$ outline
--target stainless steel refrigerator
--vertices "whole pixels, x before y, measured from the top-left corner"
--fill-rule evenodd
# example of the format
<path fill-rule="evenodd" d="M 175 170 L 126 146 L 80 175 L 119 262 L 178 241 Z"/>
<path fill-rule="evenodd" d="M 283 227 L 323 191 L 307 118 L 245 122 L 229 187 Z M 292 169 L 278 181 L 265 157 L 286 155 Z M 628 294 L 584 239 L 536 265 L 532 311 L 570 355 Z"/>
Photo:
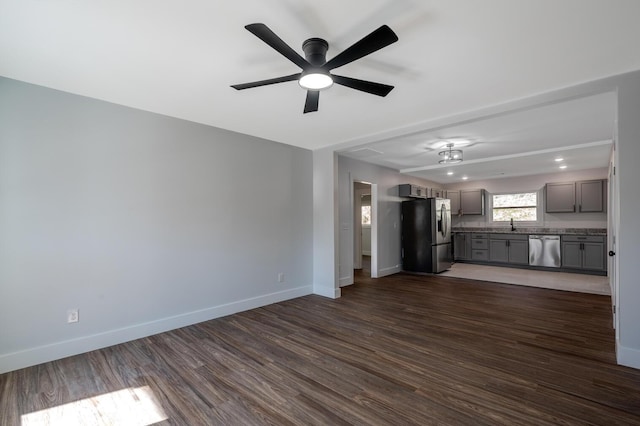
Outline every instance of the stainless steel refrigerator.
<path fill-rule="evenodd" d="M 402 202 L 402 254 L 403 270 L 414 272 L 438 273 L 450 269 L 452 262 L 451 231 L 451 220 L 450 199 L 429 198 L 427 199 L 418 199 Z"/>

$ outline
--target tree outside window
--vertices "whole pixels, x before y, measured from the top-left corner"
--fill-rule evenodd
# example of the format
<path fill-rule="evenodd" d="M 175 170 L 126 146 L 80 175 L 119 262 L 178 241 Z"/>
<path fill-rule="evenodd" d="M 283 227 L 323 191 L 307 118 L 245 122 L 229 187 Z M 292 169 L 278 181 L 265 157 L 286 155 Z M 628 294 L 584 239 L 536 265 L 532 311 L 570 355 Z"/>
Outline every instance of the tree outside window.
<path fill-rule="evenodd" d="M 361 211 L 362 225 L 371 225 L 371 206 L 361 206 Z"/>
<path fill-rule="evenodd" d="M 492 213 L 494 222 L 508 222 L 512 219 L 515 221 L 537 221 L 537 192 L 528 192 L 526 193 L 517 193 L 493 195 L 493 206 Z"/>

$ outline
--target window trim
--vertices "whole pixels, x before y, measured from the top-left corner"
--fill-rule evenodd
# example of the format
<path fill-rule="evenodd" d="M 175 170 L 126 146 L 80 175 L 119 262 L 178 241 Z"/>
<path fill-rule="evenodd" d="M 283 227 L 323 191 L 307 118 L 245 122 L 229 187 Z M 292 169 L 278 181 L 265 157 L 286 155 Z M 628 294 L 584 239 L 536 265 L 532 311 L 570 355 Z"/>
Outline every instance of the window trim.
<path fill-rule="evenodd" d="M 510 221 L 494 221 L 493 216 L 493 195 L 505 195 L 529 193 L 536 193 L 536 221 L 514 221 L 514 225 L 526 227 L 540 226 L 543 224 L 544 220 L 543 216 L 544 212 L 542 204 L 543 189 L 528 189 L 530 190 L 506 191 L 488 193 L 488 208 L 490 213 L 489 222 L 491 224 L 505 226 L 510 226 Z M 534 207 L 532 206 L 518 206 L 521 207 Z M 501 209 L 501 207 L 496 207 L 496 209 Z"/>

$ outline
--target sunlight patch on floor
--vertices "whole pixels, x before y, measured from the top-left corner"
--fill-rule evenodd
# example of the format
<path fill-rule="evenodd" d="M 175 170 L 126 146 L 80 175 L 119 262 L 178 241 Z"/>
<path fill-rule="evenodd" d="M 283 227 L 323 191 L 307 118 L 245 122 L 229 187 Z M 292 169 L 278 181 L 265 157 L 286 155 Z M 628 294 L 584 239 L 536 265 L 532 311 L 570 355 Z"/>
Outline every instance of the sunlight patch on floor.
<path fill-rule="evenodd" d="M 22 426 L 66 426 L 109 425 L 146 426 L 169 419 L 158 402 L 153 392 L 148 386 L 135 388 L 129 388 L 104 394 L 35 412 L 22 415 L 21 420 Z"/>
<path fill-rule="evenodd" d="M 611 294 L 608 277 L 573 273 L 534 270 L 461 263 L 454 263 L 449 271 L 445 271 L 439 275 L 445 276 L 511 284 L 559 290 L 605 295 Z"/>

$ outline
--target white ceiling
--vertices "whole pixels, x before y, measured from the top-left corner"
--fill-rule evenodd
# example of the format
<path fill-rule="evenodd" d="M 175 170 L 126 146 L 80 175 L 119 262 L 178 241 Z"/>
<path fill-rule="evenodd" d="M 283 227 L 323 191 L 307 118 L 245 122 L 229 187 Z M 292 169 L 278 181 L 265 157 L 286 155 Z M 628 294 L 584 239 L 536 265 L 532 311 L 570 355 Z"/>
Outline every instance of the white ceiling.
<path fill-rule="evenodd" d="M 404 173 L 445 184 L 461 181 L 465 177 L 472 181 L 513 176 L 518 176 L 607 167 L 612 144 L 617 99 L 615 93 L 603 93 L 551 104 L 512 111 L 431 130 L 425 130 L 344 149 L 340 153 L 345 156 L 396 169 Z M 442 158 L 439 154 L 447 143 L 458 144 L 463 153 L 464 161 L 457 164 L 442 165 L 438 163 Z"/>
<path fill-rule="evenodd" d="M 244 0 L 231 2 L 192 0 L 179 2 L 156 0 L 0 0 L 0 75 L 11 78 L 310 149 L 346 143 L 367 137 L 370 142 L 391 130 L 413 127 L 421 123 L 640 68 L 640 24 L 640 0 L 354 0 L 349 1 L 271 0 Z M 229 85 L 295 73 L 299 69 L 242 27 L 253 22 L 263 22 L 301 54 L 301 42 L 310 37 L 322 37 L 330 43 L 328 59 L 384 23 L 398 34 L 400 41 L 338 70 L 343 75 L 395 85 L 395 89 L 384 99 L 337 85 L 321 93 L 319 112 L 302 115 L 305 93 L 295 81 L 236 92 Z M 465 150 L 465 167 L 472 167 L 471 160 L 561 145 L 581 145 L 611 138 L 603 132 L 610 112 L 605 95 L 604 106 L 597 106 L 597 99 L 558 110 L 575 116 L 545 122 L 554 115 L 540 110 L 535 126 L 527 127 L 535 110 L 440 130 L 436 137 L 470 134 L 482 142 Z M 379 150 L 385 152 L 387 165 L 400 169 L 434 164 L 429 155 L 417 150 L 427 134 L 406 136 L 397 141 L 380 141 Z M 418 174 L 435 180 L 434 171 L 422 170 Z M 599 156 L 602 146 L 593 146 L 589 155 Z"/>

